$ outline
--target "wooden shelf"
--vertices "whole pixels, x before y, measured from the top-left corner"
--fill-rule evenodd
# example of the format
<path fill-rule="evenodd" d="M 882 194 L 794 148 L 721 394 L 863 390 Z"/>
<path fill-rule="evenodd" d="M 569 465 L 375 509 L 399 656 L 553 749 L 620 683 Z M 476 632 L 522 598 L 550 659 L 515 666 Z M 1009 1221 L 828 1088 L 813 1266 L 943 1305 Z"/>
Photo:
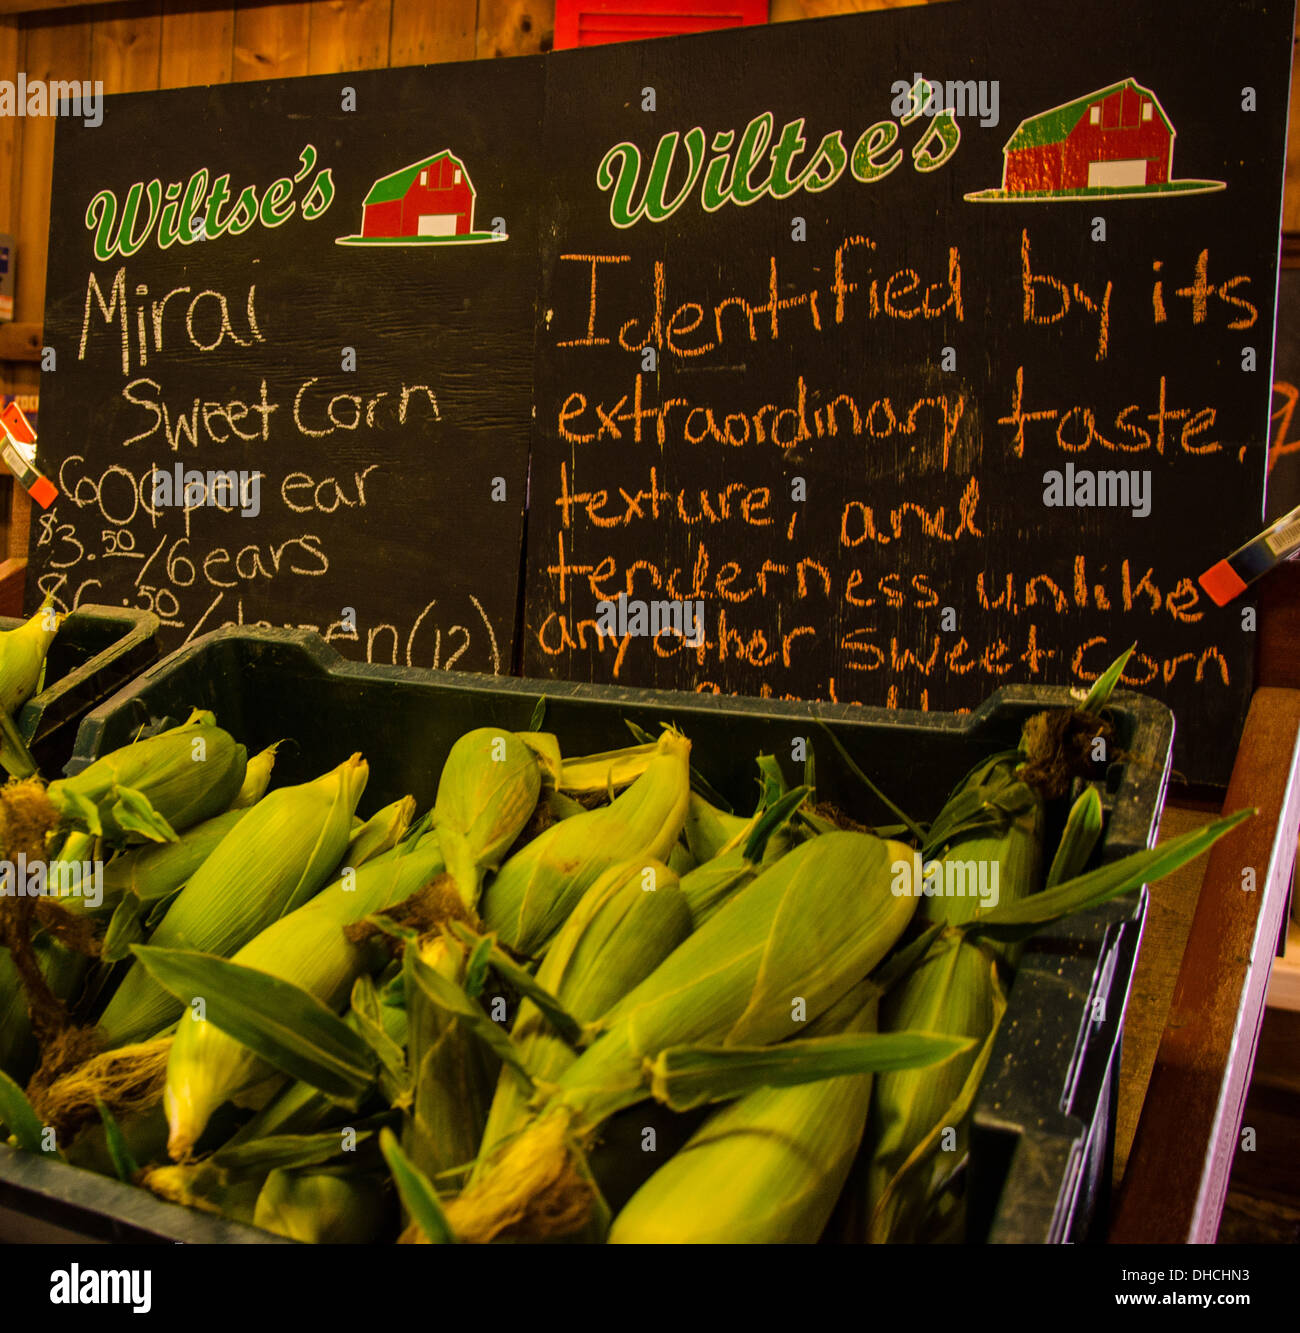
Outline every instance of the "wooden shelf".
<path fill-rule="evenodd" d="M 1269 1008 L 1300 1012 L 1300 924 L 1293 919 L 1288 923 L 1288 936 L 1285 956 L 1274 961 L 1267 995 L 1267 1004 Z"/>

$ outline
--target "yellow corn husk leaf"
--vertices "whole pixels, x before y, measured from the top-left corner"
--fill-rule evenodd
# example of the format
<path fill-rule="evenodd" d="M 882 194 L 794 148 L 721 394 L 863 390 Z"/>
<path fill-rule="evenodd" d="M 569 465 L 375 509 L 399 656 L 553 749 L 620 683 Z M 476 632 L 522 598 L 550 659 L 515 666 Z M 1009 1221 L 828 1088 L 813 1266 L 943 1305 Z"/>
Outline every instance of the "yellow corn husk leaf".
<path fill-rule="evenodd" d="M 317 1168 L 310 1170 L 274 1169 L 268 1174 L 255 1203 L 253 1225 L 299 1242 L 325 1244 L 368 1244 L 379 1240 L 388 1212 L 382 1183 L 370 1173 L 351 1168 Z"/>
<path fill-rule="evenodd" d="M 680 839 L 673 846 L 667 859 L 668 866 L 680 877 L 695 869 L 697 864 L 695 859 L 687 846 Z"/>
<path fill-rule="evenodd" d="M 47 796 L 67 826 L 86 829 L 118 843 L 141 831 L 136 820 L 127 818 L 135 808 L 127 798 L 145 799 L 173 836 L 227 809 L 242 784 L 246 767 L 246 749 L 216 724 L 212 713 L 195 712 L 190 722 L 108 753 L 74 776 L 50 783 Z M 163 834 L 146 832 L 142 835 L 157 841 L 172 840 Z"/>
<path fill-rule="evenodd" d="M 416 802 L 414 796 L 406 796 L 384 807 L 353 831 L 352 837 L 343 859 L 345 865 L 357 869 L 369 860 L 394 848 L 406 835 L 415 814 Z"/>
<path fill-rule="evenodd" d="M 343 928 L 405 900 L 443 871 L 437 834 L 428 833 L 351 870 L 295 910 L 268 925 L 234 955 L 233 961 L 291 982 L 336 1011 L 343 1007 L 369 956 L 365 946 L 349 942 Z M 164 1101 L 170 1128 L 169 1150 L 174 1158 L 184 1157 L 197 1141 L 213 1112 L 222 1104 L 265 1080 L 275 1072 L 249 1049 L 209 1021 L 191 1015 L 181 1021 L 170 1052 Z"/>
<path fill-rule="evenodd" d="M 715 807 L 696 792 L 691 792 L 685 824 L 685 837 L 688 846 L 698 865 L 706 864 L 747 830 L 752 822 L 742 817 L 727 813 Z"/>
<path fill-rule="evenodd" d="M 448 870 L 464 903 L 471 908 L 477 903 L 484 871 L 495 870 L 534 812 L 541 790 L 541 770 L 536 752 L 512 733 L 494 728 L 478 728 L 463 735 L 454 743 L 441 772 L 432 820 L 440 836 Z"/>
<path fill-rule="evenodd" d="M 557 785 L 560 791 L 572 794 L 597 794 L 620 790 L 630 785 L 645 772 L 657 754 L 657 746 L 652 742 L 563 760 Z"/>
<path fill-rule="evenodd" d="M 54 609 L 52 597 L 47 597 L 35 614 L 21 626 L 9 631 L 0 632 L 0 710 L 12 717 L 36 692 L 41 679 L 49 647 L 57 633 L 63 618 Z"/>
<path fill-rule="evenodd" d="M 651 1175 L 616 1217 L 607 1240 L 611 1243 L 784 1243 L 813 1244 L 821 1237 L 851 1170 L 871 1107 L 872 1074 L 832 1078 L 801 1086 L 759 1089 L 714 1112 L 677 1153 Z M 866 1033 L 876 1031 L 877 999 L 861 985 L 825 1014 L 807 1036 L 841 1032 Z"/>
<path fill-rule="evenodd" d="M 258 753 L 247 761 L 244 780 L 230 805 L 230 809 L 245 809 L 259 802 L 268 790 L 276 759 L 277 750 L 280 742 L 276 742 Z"/>
<path fill-rule="evenodd" d="M 664 864 L 651 860 L 613 865 L 590 887 L 563 925 L 537 971 L 537 983 L 557 998 L 567 1013 L 583 1024 L 594 1022 L 655 969 L 691 932 L 691 916 L 676 875 Z M 551 1027 L 536 1005 L 525 999 L 511 1034 L 523 1063 L 537 1084 L 551 1084 L 579 1057 Z M 481 1162 L 496 1145 L 526 1125 L 529 1093 L 508 1070 L 499 1080 L 478 1154 Z"/>
<path fill-rule="evenodd" d="M 96 910 L 102 912 L 112 911 L 127 893 L 133 893 L 143 902 L 157 902 L 179 889 L 191 876 L 246 814 L 248 810 L 233 808 L 187 829 L 174 843 L 147 844 L 116 856 L 103 867 L 101 876 L 103 897 Z M 74 910 L 83 910 L 86 901 L 73 898 L 66 904 Z M 70 856 L 66 846 L 60 858 L 60 865 Z"/>
<path fill-rule="evenodd" d="M 1025 898 L 1042 887 L 1045 815 L 1041 794 L 1015 774 L 1021 757 L 1006 756 L 976 769 L 951 796 L 945 811 L 960 803 L 978 802 L 989 822 L 988 827 L 961 831 L 926 848 L 927 872 L 934 862 L 934 886 L 943 890 L 926 896 L 923 912 L 927 919 L 954 926 L 970 920 L 984 910 Z M 941 827 L 945 812 L 941 812 L 934 827 Z M 974 890 L 974 885 L 983 885 L 983 893 Z"/>
<path fill-rule="evenodd" d="M 411 1108 L 403 1126 L 402 1145 L 417 1169 L 432 1178 L 472 1161 L 483 1133 L 501 1064 L 462 1018 L 435 1005 L 420 986 L 407 984 L 407 1062 L 414 1075 Z M 468 958 L 463 946 L 443 935 L 425 937 L 418 949 L 421 963 L 458 986 L 465 982 Z"/>
<path fill-rule="evenodd" d="M 350 838 L 352 815 L 368 778 L 368 766 L 358 753 L 316 781 L 275 790 L 248 811 L 193 874 L 150 938 L 150 944 L 231 956 L 268 925 L 302 904 L 320 889 L 337 867 Z M 181 1011 L 181 1004 L 135 961 L 99 1021 L 111 1046 L 143 1039 L 175 1020 Z"/>
<path fill-rule="evenodd" d="M 643 773 L 609 805 L 588 811 L 551 826 L 510 858 L 485 890 L 480 908 L 484 920 L 503 942 L 521 953 L 535 955 L 543 949 L 587 889 L 612 865 L 631 860 L 666 859 L 680 834 L 689 798 L 689 740 L 674 731 L 665 731 L 656 744 L 656 754 Z"/>
<path fill-rule="evenodd" d="M 867 1176 L 869 1238 L 876 1241 L 909 1240 L 922 1222 L 931 1185 L 930 1159 L 955 1166 L 965 1150 L 965 1115 L 950 1125 L 944 1121 L 973 1074 L 977 1080 L 988 1057 L 988 1042 L 1001 1012 L 995 960 L 988 952 L 953 933 L 941 936 L 922 962 L 890 992 L 882 1006 L 881 1030 L 917 1030 L 976 1039 L 982 1045 L 930 1067 L 881 1074 L 876 1079 L 872 1107 L 872 1151 Z M 955 1130 L 955 1148 L 941 1151 L 938 1140 L 944 1128 Z"/>
<path fill-rule="evenodd" d="M 248 1225 L 253 1225 L 257 1199 L 263 1184 L 261 1173 L 234 1173 L 221 1169 L 209 1159 L 195 1164 L 154 1166 L 141 1173 L 140 1184 L 159 1198 Z"/>

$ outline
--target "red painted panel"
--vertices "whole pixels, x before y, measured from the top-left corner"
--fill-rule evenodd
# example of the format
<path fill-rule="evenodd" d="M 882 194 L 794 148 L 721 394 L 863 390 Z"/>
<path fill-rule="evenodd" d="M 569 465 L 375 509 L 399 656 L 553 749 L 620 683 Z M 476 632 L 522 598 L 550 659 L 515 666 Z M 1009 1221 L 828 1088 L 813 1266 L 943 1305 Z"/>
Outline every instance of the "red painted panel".
<path fill-rule="evenodd" d="M 560 49 L 705 31 L 767 23 L 769 0 L 556 0 L 554 47 Z"/>

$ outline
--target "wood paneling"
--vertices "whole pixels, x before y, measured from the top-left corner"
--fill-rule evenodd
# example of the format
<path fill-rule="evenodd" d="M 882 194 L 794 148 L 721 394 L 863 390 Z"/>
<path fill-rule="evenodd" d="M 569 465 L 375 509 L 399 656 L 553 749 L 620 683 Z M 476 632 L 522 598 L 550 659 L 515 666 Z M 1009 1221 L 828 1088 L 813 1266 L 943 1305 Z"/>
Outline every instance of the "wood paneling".
<path fill-rule="evenodd" d="M 232 82 L 253 81 L 303 75 L 308 72 L 308 50 L 310 26 L 310 9 L 305 3 L 282 3 L 238 8 L 235 18 Z"/>
<path fill-rule="evenodd" d="M 388 61 L 391 0 L 311 0 L 308 56 L 308 73 L 321 74 L 350 69 L 368 69 L 387 66 Z"/>
<path fill-rule="evenodd" d="M 162 19 L 162 39 L 159 87 L 169 88 L 231 82 L 233 67 L 235 12 L 230 2 L 197 3 L 193 0 L 165 0 Z"/>
<path fill-rule="evenodd" d="M 96 11 L 92 18 L 91 77 L 102 82 L 106 93 L 122 93 L 154 90 L 158 87 L 162 29 L 161 0 L 146 0 L 146 3 L 123 3 Z"/>
<path fill-rule="evenodd" d="M 434 5 L 425 0 L 392 0 L 389 66 L 399 66 L 474 59 L 475 54 L 478 5 L 477 0 L 440 0 Z"/>
<path fill-rule="evenodd" d="M 554 28 L 554 5 L 552 0 L 478 0 L 477 58 L 491 58 L 533 54 L 548 50 L 553 46 Z"/>

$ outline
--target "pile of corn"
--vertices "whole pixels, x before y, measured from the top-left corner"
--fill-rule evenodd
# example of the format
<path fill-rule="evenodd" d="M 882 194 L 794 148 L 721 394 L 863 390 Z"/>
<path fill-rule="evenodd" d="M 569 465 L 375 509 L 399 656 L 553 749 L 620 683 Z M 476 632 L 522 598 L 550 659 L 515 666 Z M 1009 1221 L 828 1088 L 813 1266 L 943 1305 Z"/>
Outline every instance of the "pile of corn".
<path fill-rule="evenodd" d="M 369 769 L 358 753 L 307 783 L 272 787 L 274 748 L 253 757 L 208 712 L 107 755 L 74 777 L 34 788 L 51 868 L 103 865 L 99 889 L 59 900 L 95 937 L 79 951 L 53 923 L 34 922 L 30 940 L 57 1022 L 0 951 L 0 1138 L 133 1183 L 162 1197 L 304 1241 L 451 1243 L 557 1239 L 618 1242 L 961 1239 L 969 1119 L 1024 937 L 1046 922 L 1132 889 L 1205 849 L 1233 820 L 1118 864 L 1092 869 L 1102 827 L 1098 788 L 1080 780 L 1062 836 L 1047 845 L 1048 803 L 1024 775 L 1025 754 L 992 756 L 961 782 L 931 824 L 865 830 L 817 804 L 812 772 L 791 789 L 770 757 L 761 760 L 757 813 L 732 815 L 702 780 L 687 737 L 672 729 L 620 751 L 573 757 L 553 734 L 481 728 L 461 736 L 444 760 L 433 808 L 419 817 L 410 796 L 359 820 Z M 914 870 L 935 886 L 949 863 L 996 865 L 999 903 L 926 893 Z"/>

